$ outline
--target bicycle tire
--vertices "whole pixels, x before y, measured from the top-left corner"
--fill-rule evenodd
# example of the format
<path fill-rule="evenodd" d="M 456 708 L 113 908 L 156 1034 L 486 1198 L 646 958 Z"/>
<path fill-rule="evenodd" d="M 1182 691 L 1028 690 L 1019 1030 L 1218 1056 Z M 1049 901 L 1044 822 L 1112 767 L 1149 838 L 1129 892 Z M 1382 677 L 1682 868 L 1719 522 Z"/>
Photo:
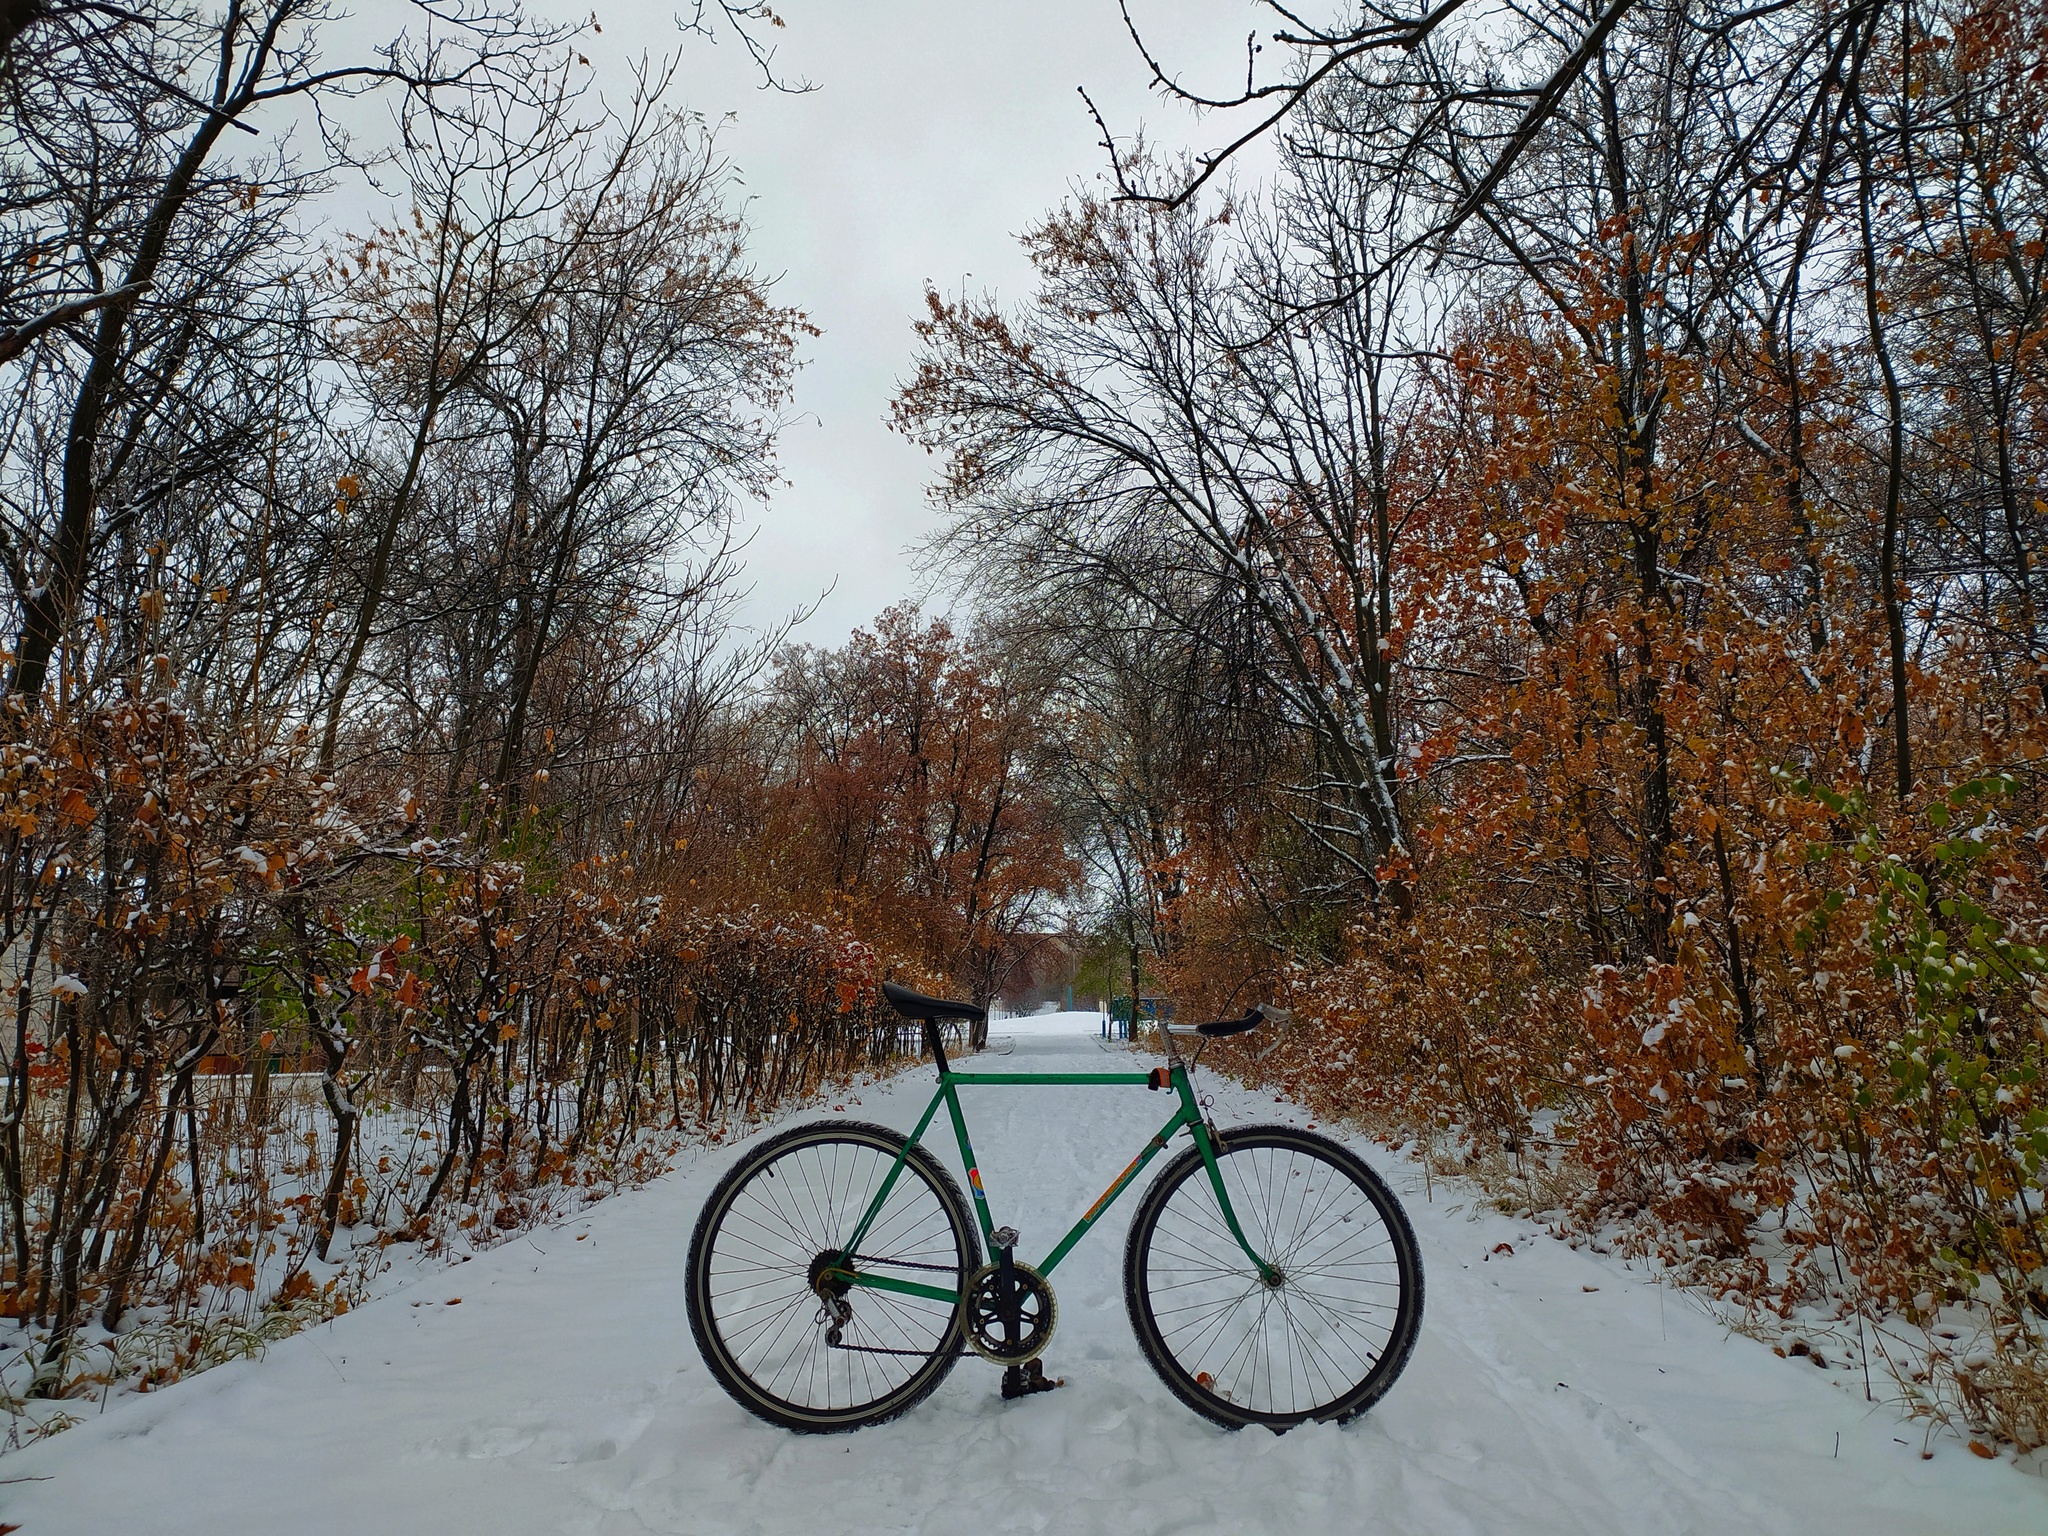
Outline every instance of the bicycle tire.
<path fill-rule="evenodd" d="M 769 1422 L 800 1432 L 841 1432 L 894 1419 L 927 1397 L 954 1366 L 963 1348 L 961 1307 L 860 1286 L 849 1289 L 842 1343 L 829 1342 L 823 1300 L 811 1285 L 812 1264 L 823 1254 L 839 1253 L 907 1139 L 884 1125 L 842 1121 L 801 1126 L 767 1139 L 741 1159 L 716 1186 L 698 1216 L 688 1257 L 686 1303 L 693 1335 L 710 1372 L 741 1406 Z M 959 1186 L 925 1147 L 913 1147 L 888 1201 L 862 1241 L 863 1267 L 958 1291 L 980 1263 L 980 1241 Z"/>
<path fill-rule="evenodd" d="M 1423 1270 L 1411 1228 L 1397 1199 L 1361 1159 L 1328 1138 L 1292 1127 L 1267 1125 L 1220 1132 L 1216 1157 L 1233 1210 L 1246 1237 L 1282 1274 L 1278 1287 L 1267 1285 L 1226 1227 L 1198 1148 L 1189 1147 L 1163 1170 L 1139 1203 L 1125 1248 L 1125 1298 L 1140 1348 L 1170 1390 L 1196 1412 L 1231 1429 L 1260 1423 L 1279 1432 L 1310 1420 L 1344 1422 L 1377 1403 L 1405 1367 L 1419 1330 L 1423 1301 Z"/>

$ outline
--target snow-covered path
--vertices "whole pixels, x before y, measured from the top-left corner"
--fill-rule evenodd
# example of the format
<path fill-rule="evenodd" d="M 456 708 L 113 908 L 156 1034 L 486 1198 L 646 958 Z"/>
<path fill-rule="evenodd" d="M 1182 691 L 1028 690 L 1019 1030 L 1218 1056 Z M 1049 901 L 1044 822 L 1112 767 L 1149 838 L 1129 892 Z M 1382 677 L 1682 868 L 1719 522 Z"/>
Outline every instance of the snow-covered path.
<path fill-rule="evenodd" d="M 1061 1324 L 1047 1361 L 1066 1389 L 1005 1405 L 993 1366 L 965 1360 L 933 1397 L 901 1421 L 848 1436 L 798 1437 L 748 1417 L 716 1386 L 694 1351 L 681 1301 L 685 1245 L 700 1202 L 735 1150 L 709 1150 L 651 1186 L 593 1207 L 577 1222 L 509 1243 L 275 1347 L 264 1361 L 224 1367 L 159 1394 L 130 1398 L 72 1430 L 0 1462 L 0 1517 L 33 1536 L 61 1533 L 604 1533 L 949 1533 L 1356 1532 L 1450 1536 L 1460 1533 L 1936 1533 L 2037 1536 L 2048 1529 L 2048 1484 L 1945 1442 L 1923 1462 L 1920 1433 L 1861 1401 L 1860 1379 L 1777 1358 L 1608 1260 L 1533 1236 L 1526 1224 L 1424 1201 L 1419 1174 L 1362 1144 L 1408 1203 L 1428 1269 L 1427 1315 L 1412 1363 L 1384 1402 L 1352 1426 L 1228 1434 L 1185 1410 L 1150 1372 L 1131 1337 L 1119 1291 L 1122 1237 L 1135 1197 L 1123 1201 L 1057 1272 Z M 1142 1088 L 967 1090 L 968 1111 L 994 1212 L 1023 1230 L 1023 1255 L 1043 1253 L 1170 1111 Z M 1091 1037 L 1056 1033 L 1064 1019 L 1020 1025 L 1011 1057 L 980 1059 L 977 1069 L 1116 1070 Z M 913 1071 L 842 1111 L 909 1129 L 928 1097 L 929 1078 Z M 1301 1116 L 1203 1073 L 1222 1125 Z"/>

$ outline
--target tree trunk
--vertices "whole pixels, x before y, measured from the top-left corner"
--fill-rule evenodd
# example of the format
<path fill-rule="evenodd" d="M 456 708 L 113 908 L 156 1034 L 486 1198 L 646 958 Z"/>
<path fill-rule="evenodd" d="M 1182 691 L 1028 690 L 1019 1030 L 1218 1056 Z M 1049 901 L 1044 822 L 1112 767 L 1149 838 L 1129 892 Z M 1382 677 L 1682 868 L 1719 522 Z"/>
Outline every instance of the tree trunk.
<path fill-rule="evenodd" d="M 193 1077 L 208 1041 L 188 1054 L 189 1064 L 180 1069 L 174 1077 L 152 1163 L 136 1205 L 124 1243 L 118 1251 L 110 1273 L 102 1322 L 108 1333 L 117 1332 L 127 1304 L 127 1293 L 135 1270 L 147 1246 L 149 1220 L 164 1171 L 177 1145 L 181 1106 L 188 1114 L 193 1092 Z M 196 1183 L 193 1198 L 199 1198 Z"/>
<path fill-rule="evenodd" d="M 87 574 L 97 507 L 97 456 L 107 416 L 119 390 L 121 362 L 133 297 L 100 308 L 89 362 L 73 400 L 58 479 L 58 523 L 41 584 L 22 595 L 23 623 L 8 692 L 32 699 L 41 695 L 51 659 L 69 625 Z M 223 37 L 214 111 L 206 112 L 166 179 L 144 220 L 135 253 L 119 286 L 137 296 L 155 282 L 175 222 L 185 208 L 199 174 L 223 131 L 247 106 L 268 64 L 277 31 L 294 8 L 279 6 L 250 50 L 242 69 L 242 88 L 231 98 L 228 93 L 235 62 L 231 34 Z"/>

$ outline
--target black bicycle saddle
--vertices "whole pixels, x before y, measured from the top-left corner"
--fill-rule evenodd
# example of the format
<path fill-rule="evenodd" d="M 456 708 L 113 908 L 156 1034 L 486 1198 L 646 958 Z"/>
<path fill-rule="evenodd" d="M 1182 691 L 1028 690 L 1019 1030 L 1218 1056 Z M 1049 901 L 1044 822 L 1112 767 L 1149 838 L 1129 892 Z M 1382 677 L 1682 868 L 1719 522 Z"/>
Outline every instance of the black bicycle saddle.
<path fill-rule="evenodd" d="M 955 1018 L 976 1021 L 986 1021 L 986 1009 L 968 1003 L 932 998 L 885 980 L 881 985 L 883 995 L 903 1018 L 932 1021 Z"/>

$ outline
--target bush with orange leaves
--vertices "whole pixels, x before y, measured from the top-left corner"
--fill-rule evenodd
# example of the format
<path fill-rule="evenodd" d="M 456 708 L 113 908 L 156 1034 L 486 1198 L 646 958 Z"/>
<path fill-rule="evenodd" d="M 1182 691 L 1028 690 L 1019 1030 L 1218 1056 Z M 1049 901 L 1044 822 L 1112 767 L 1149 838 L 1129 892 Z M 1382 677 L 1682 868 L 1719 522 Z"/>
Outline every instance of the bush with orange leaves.
<path fill-rule="evenodd" d="M 1762 1331 L 1832 1313 L 1886 1350 L 1908 1403 L 2028 1447 L 2048 1442 L 2048 789 L 2048 714 L 2031 583 L 1963 550 L 1953 502 L 1915 507 L 1918 571 L 1887 574 L 1882 480 L 1872 481 L 1866 374 L 1851 348 L 1808 365 L 1803 472 L 1834 498 L 1824 511 L 1786 492 L 1782 464 L 1736 418 L 1781 419 L 1787 385 L 1760 368 L 1717 374 L 1700 363 L 1664 367 L 1654 454 L 1615 405 L 1620 365 L 1561 323 L 1514 314 L 1473 320 L 1421 410 L 1429 475 L 1413 488 L 1414 573 L 1403 606 L 1403 855 L 1386 861 L 1374 911 L 1324 910 L 1277 814 L 1189 834 L 1208 865 L 1175 914 L 1174 980 L 1195 1001 L 1251 970 L 1302 1016 L 1261 1061 L 1237 1047 L 1241 1069 L 1290 1082 L 1326 1115 L 1350 1110 L 1431 1152 L 1447 1142 L 1505 1198 L 1568 1229 L 1658 1260 Z M 1958 436 L 1930 442 L 1910 474 L 1974 496 Z"/>
<path fill-rule="evenodd" d="M 882 957 L 841 925 L 761 908 L 724 912 L 689 909 L 616 855 L 559 863 L 545 837 L 499 847 L 427 833 L 415 796 L 384 805 L 317 768 L 303 744 L 220 740 L 171 702 L 145 698 L 82 713 L 25 716 L 0 751 L 0 956 L 7 980 L 0 1121 L 1 1401 L 16 1412 L 15 1441 L 70 1421 L 64 1401 L 116 1385 L 151 1387 L 250 1350 L 366 1295 L 395 1243 L 483 1245 L 657 1171 L 684 1137 L 720 1138 L 731 1117 L 758 1120 L 852 1075 L 888 1068 L 907 1043 L 877 990 Z"/>
<path fill-rule="evenodd" d="M 1783 773 L 1750 821 L 1723 834 L 1748 876 L 1730 928 L 1710 840 L 1682 870 L 1668 957 L 1629 964 L 1595 958 L 1568 926 L 1524 919 L 1485 878 L 1424 868 L 1412 912 L 1355 925 L 1335 964 L 1300 958 L 1264 973 L 1270 995 L 1296 1013 L 1274 1040 L 1225 1043 L 1211 1060 L 1251 1079 L 1286 1087 L 1322 1116 L 1360 1121 L 1396 1142 L 1412 1142 L 1432 1170 L 1476 1174 L 1506 1206 L 1660 1264 L 1672 1278 L 1708 1289 L 1735 1320 L 1770 1340 L 1790 1324 L 1863 1317 L 1910 1407 L 2028 1447 L 2048 1443 L 2042 1317 L 2048 1314 L 2048 1090 L 2048 936 L 2039 845 L 2048 828 L 2032 785 L 1998 772 L 1959 781 L 1912 817 Z M 1221 942 L 1230 925 L 1183 916 L 1176 980 L 1197 996 L 1247 962 L 1247 948 Z M 1731 932 L 1739 935 L 1746 1006 L 1731 978 Z"/>

